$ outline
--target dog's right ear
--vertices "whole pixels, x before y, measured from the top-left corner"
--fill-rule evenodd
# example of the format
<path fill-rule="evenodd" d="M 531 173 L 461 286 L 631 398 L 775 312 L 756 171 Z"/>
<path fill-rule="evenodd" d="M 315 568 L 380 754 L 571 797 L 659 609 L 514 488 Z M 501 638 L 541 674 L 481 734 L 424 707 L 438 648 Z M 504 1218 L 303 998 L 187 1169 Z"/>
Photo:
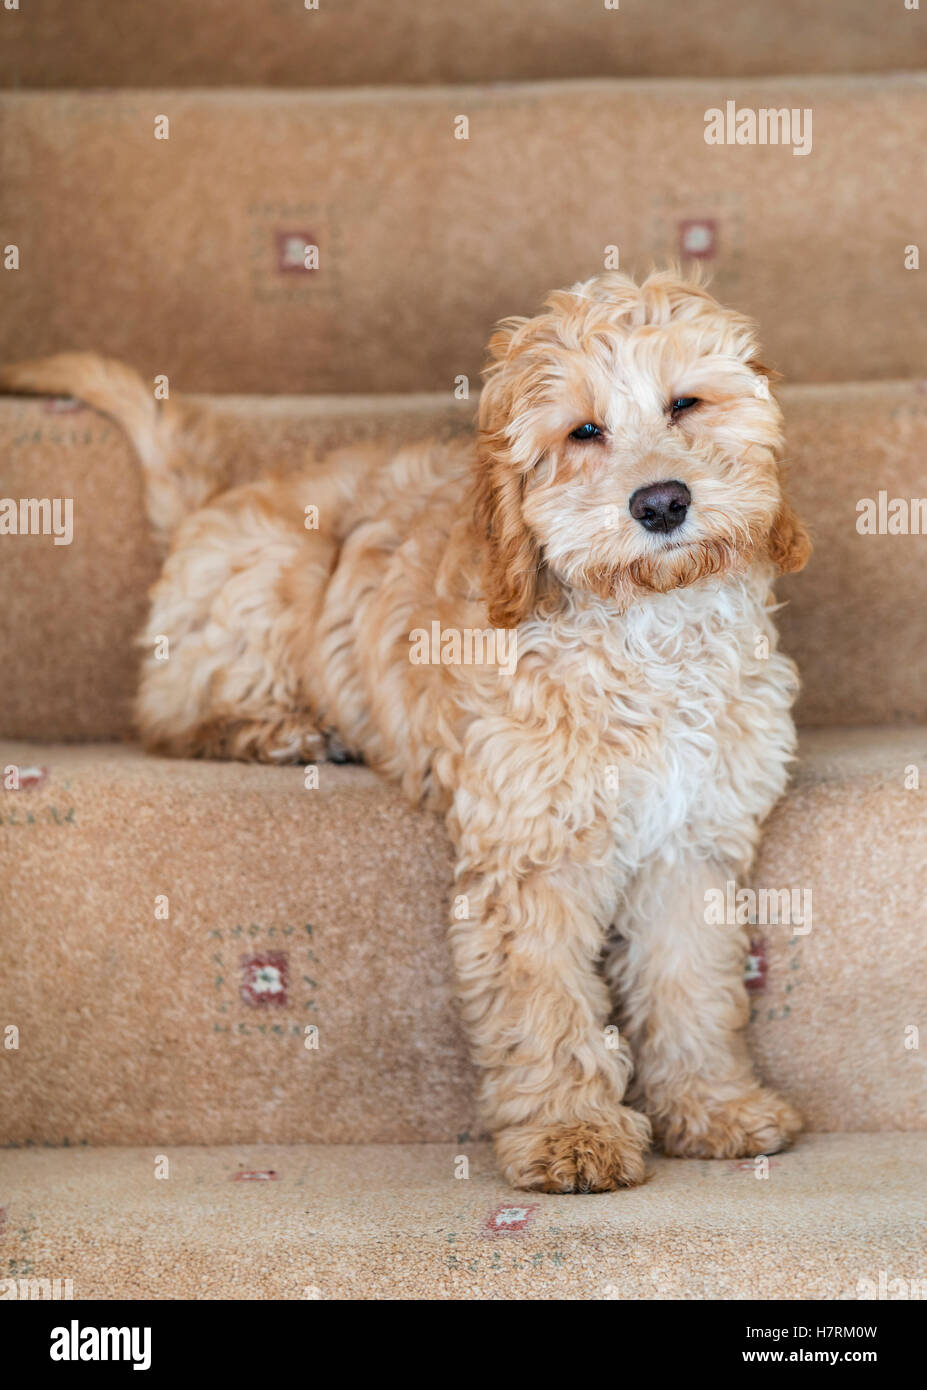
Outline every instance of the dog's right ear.
<path fill-rule="evenodd" d="M 477 527 L 487 546 L 483 575 L 484 592 L 492 626 L 499 628 L 514 628 L 530 614 L 536 604 L 540 555 L 538 546 L 524 520 L 522 507 L 525 481 L 525 470 L 513 461 L 506 429 L 515 393 L 511 378 L 502 361 L 509 334 L 500 330 L 489 344 L 496 359 L 481 394 L 475 480 Z"/>

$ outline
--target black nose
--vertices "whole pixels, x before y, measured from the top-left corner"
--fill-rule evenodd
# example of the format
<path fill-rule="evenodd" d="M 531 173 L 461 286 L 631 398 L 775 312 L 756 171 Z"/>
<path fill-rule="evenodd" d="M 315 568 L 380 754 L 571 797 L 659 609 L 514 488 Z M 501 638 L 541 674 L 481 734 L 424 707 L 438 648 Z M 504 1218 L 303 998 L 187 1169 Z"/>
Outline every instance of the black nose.
<path fill-rule="evenodd" d="M 632 517 L 647 529 L 653 532 L 674 530 L 684 522 L 691 499 L 688 488 L 683 483 L 676 481 L 665 481 L 638 489 L 631 497 L 629 507 Z"/>

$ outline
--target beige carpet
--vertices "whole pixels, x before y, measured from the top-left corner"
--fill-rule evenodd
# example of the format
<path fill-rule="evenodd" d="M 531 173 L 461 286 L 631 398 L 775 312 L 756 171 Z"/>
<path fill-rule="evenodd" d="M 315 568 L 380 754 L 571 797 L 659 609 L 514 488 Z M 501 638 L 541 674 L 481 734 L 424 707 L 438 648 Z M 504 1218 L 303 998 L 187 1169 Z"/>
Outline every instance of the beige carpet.
<path fill-rule="evenodd" d="M 748 969 L 751 1044 L 762 1074 L 802 1108 L 810 1129 L 792 1152 L 755 1163 L 651 1160 L 651 1181 L 637 1190 L 593 1197 L 525 1197 L 502 1184 L 475 1117 L 474 1077 L 454 1009 L 445 936 L 452 857 L 444 829 L 362 768 L 324 766 L 312 791 L 296 769 L 149 760 L 128 742 L 137 634 L 157 565 L 142 512 L 137 460 L 116 425 L 63 402 L 0 400 L 0 497 L 73 499 L 75 538 L 0 536 L 0 769 L 18 767 L 23 784 L 0 797 L 0 1295 L 114 1299 L 858 1299 L 879 1285 L 908 1288 L 927 1274 L 927 1071 L 913 1033 L 927 1022 L 927 665 L 925 536 L 857 534 L 858 501 L 924 496 L 927 447 L 927 278 L 904 264 L 927 225 L 927 17 L 897 0 L 620 0 L 620 8 L 555 0 L 325 0 L 312 12 L 297 0 L 26 1 L 0 14 L 0 361 L 82 346 L 123 358 L 177 392 L 214 392 L 185 408 L 215 418 L 229 478 L 296 466 L 339 444 L 470 431 L 487 333 L 499 315 L 533 311 L 548 291 L 619 261 L 622 270 L 694 255 L 711 273 L 717 295 L 758 318 L 768 364 L 783 370 L 793 497 L 817 537 L 808 571 L 781 583 L 783 644 L 803 670 L 801 758 L 791 788 L 766 825 L 753 885 L 812 893 L 811 932 L 756 927 Z M 800 110 L 812 149 L 705 144 L 707 109 Z"/>
<path fill-rule="evenodd" d="M 301 769 L 149 759 L 131 747 L 0 745 L 0 764 L 35 768 L 32 786 L 0 793 L 0 1018 L 19 1025 L 19 1051 L 0 1051 L 0 1143 L 387 1142 L 447 1139 L 477 1133 L 472 1074 L 453 1003 L 445 934 L 451 890 L 451 850 L 438 818 L 408 810 L 397 791 L 363 768 L 322 766 L 317 790 L 306 790 Z M 758 887 L 811 890 L 812 924 L 807 934 L 771 924 L 755 931 L 752 1044 L 766 1079 L 788 1092 L 815 1130 L 927 1128 L 925 1052 L 906 1048 L 906 1028 L 927 1016 L 927 941 L 914 905 L 927 900 L 927 729 L 808 731 L 794 788 L 769 821 L 754 879 Z M 255 975 L 267 966 L 277 973 L 274 994 L 255 993 Z M 918 766 L 923 790 L 905 790 L 905 768 Z M 318 1049 L 305 1047 L 307 1026 L 318 1028 Z M 166 895 L 169 918 L 155 916 L 160 895 Z"/>
<path fill-rule="evenodd" d="M 475 1144 L 337 1147 L 232 1147 L 39 1150 L 0 1153 L 0 1204 L 6 1208 L 6 1230 L 0 1250 L 0 1278 L 72 1279 L 74 1298 L 247 1299 L 706 1299 L 856 1299 L 862 1280 L 922 1280 L 927 1261 L 927 1139 L 923 1134 L 819 1135 L 770 1160 L 767 1178 L 757 1178 L 754 1163 L 653 1159 L 651 1182 L 636 1190 L 586 1197 L 516 1195 L 496 1176 L 488 1147 Z M 168 1159 L 168 1178 L 155 1178 L 157 1159 Z M 457 1178 L 460 1157 L 468 1159 L 469 1177 Z"/>
<path fill-rule="evenodd" d="M 804 0 L 698 0 L 697 5 L 670 0 L 621 0 L 610 9 L 558 0 L 468 0 L 465 5 L 404 0 L 337 0 L 308 13 L 300 0 L 263 0 L 257 25 L 253 0 L 160 0 L 155 9 L 143 0 L 95 0 L 92 6 L 76 5 L 73 0 L 23 0 L 19 13 L 4 15 L 4 44 L 0 51 L 0 84 L 12 86 L 250 85 L 335 86 L 347 83 L 395 83 L 479 81 L 552 77 L 867 71 L 876 68 L 914 68 L 925 63 L 925 29 L 922 14 L 892 0 L 851 0 L 813 5 Z"/>
<path fill-rule="evenodd" d="M 0 398 L 0 496 L 73 498 L 74 541 L 57 547 L 49 537 L 20 536 L 0 543 L 0 592 L 11 596 L 4 623 L 0 621 L 0 668 L 5 672 L 0 733 L 21 738 L 120 738 L 130 733 L 130 706 L 136 679 L 135 637 L 144 622 L 146 590 L 157 574 L 155 557 L 142 508 L 138 464 L 118 428 L 90 409 L 61 412 L 53 402 Z M 918 639 L 927 602 L 927 568 L 921 560 L 927 536 L 861 535 L 855 529 L 860 498 L 927 496 L 923 463 L 927 450 L 927 380 L 910 382 L 784 387 L 792 493 L 816 535 L 816 552 L 807 570 L 780 583 L 782 644 L 798 662 L 805 685 L 798 709 L 800 723 L 816 725 L 927 721 L 927 644 Z M 469 429 L 475 403 L 428 396 L 378 398 L 209 398 L 193 407 L 218 421 L 218 452 L 238 481 L 271 467 L 294 468 L 341 444 L 376 438 L 397 445 L 432 435 L 447 438 Z"/>
<path fill-rule="evenodd" d="M 550 289 L 602 270 L 607 247 L 616 246 L 625 270 L 680 255 L 694 236 L 721 298 L 758 318 L 769 362 L 797 381 L 922 376 L 927 355 L 927 275 L 906 269 L 904 252 L 927 224 L 927 182 L 916 177 L 927 141 L 927 84 L 918 73 L 885 77 L 603 81 L 286 93 L 258 91 L 11 94 L 0 97 L 0 221 L 21 248 L 21 268 L 5 276 L 0 358 L 89 346 L 134 362 L 149 376 L 166 373 L 177 390 L 230 392 L 451 391 L 460 373 L 476 382 L 491 324 L 503 314 L 533 312 Z M 813 149 L 800 158 L 788 147 L 705 144 L 705 112 L 730 100 L 741 107 L 811 110 Z M 319 248 L 318 270 L 301 268 L 306 241 Z M 159 115 L 170 120 L 170 139 L 154 139 Z M 469 140 L 455 139 L 455 121 L 469 119 Z"/>

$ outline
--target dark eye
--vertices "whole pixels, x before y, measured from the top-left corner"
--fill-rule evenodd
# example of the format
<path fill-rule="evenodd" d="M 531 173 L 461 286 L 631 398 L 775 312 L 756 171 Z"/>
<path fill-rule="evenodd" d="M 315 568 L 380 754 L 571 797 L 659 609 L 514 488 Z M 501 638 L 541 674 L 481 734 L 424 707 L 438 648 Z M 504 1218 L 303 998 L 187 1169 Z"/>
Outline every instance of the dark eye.
<path fill-rule="evenodd" d="M 593 439 L 602 436 L 602 431 L 594 424 L 587 422 L 573 430 L 569 437 L 579 441 L 584 441 Z"/>
<path fill-rule="evenodd" d="M 673 399 L 671 407 L 671 411 L 674 416 L 699 404 L 699 398 L 683 397 Z"/>

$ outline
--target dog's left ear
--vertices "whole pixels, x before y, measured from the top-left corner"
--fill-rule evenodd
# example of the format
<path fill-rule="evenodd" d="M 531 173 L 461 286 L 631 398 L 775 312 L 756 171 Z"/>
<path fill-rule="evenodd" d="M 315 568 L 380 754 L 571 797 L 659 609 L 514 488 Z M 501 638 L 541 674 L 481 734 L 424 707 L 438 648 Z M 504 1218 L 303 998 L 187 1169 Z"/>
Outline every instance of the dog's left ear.
<path fill-rule="evenodd" d="M 809 533 L 790 502 L 783 495 L 779 510 L 772 524 L 767 543 L 770 558 L 781 574 L 801 571 L 812 554 L 812 543 Z M 781 373 L 764 365 L 757 357 L 752 357 L 747 364 L 757 376 L 757 389 L 767 395 L 771 394 L 769 388 L 778 384 L 782 379 Z"/>
<path fill-rule="evenodd" d="M 812 552 L 812 543 L 808 531 L 789 502 L 783 498 L 768 537 L 769 557 L 781 573 L 790 573 L 799 571 L 805 566 Z"/>

